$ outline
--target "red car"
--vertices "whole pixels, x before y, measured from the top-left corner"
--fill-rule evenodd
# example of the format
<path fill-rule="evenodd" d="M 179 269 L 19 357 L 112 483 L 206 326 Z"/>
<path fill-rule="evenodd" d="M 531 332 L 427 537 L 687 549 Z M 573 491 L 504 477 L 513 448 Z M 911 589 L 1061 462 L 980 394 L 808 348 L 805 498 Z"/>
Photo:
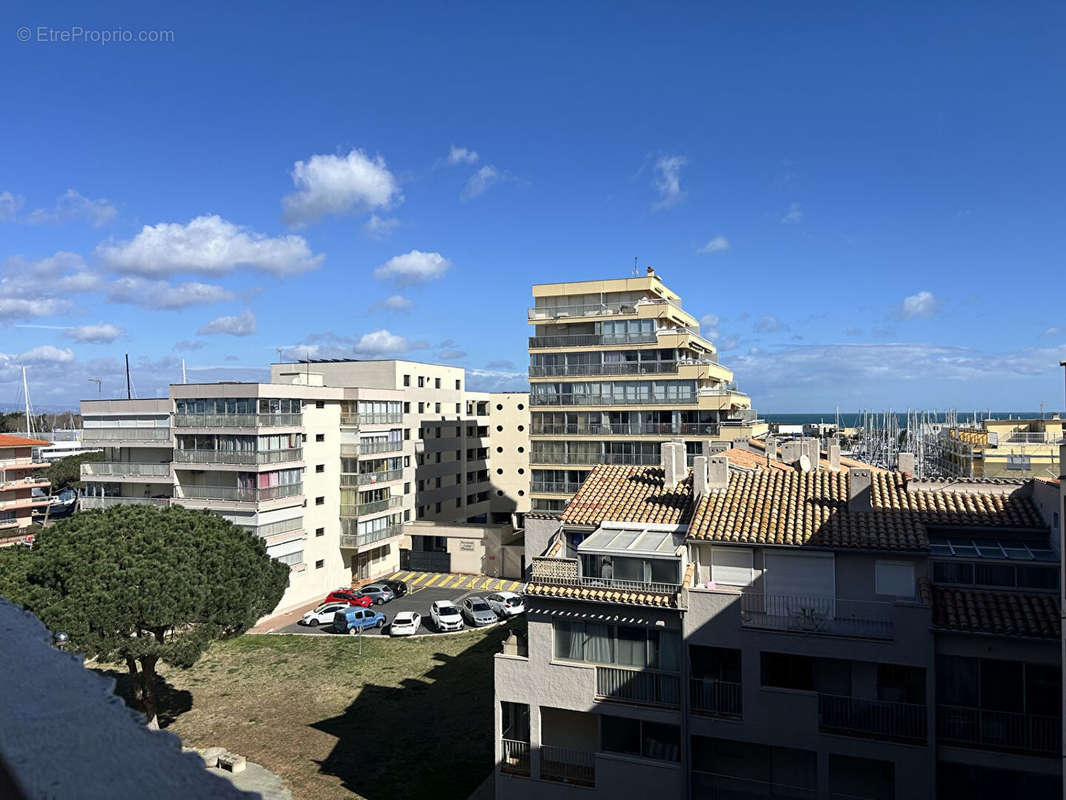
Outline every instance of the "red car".
<path fill-rule="evenodd" d="M 372 600 L 369 596 L 363 595 L 354 590 L 342 588 L 331 592 L 322 603 L 342 602 L 357 606 L 368 607 L 372 604 Z"/>

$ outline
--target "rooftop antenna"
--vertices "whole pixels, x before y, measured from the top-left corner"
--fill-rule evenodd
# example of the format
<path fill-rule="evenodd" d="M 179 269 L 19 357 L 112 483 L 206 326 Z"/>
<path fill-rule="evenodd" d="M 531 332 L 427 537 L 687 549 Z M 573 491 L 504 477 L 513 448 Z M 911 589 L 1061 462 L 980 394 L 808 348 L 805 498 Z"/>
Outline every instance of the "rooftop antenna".
<path fill-rule="evenodd" d="M 278 361 L 280 362 L 284 361 L 282 356 L 283 352 L 283 348 L 279 346 L 276 350 L 278 354 Z"/>
<path fill-rule="evenodd" d="M 23 387 L 25 406 L 25 415 L 27 436 L 31 436 L 34 432 L 31 422 L 31 415 L 30 400 L 28 390 L 27 375 L 26 371 L 27 369 L 24 364 L 21 369 L 22 371 Z"/>
<path fill-rule="evenodd" d="M 125 356 L 125 367 L 127 387 L 127 399 L 132 399 L 129 364 L 128 353 Z"/>
<path fill-rule="evenodd" d="M 88 378 L 88 381 L 96 384 L 98 388 L 98 399 L 102 398 L 102 378 Z"/>
<path fill-rule="evenodd" d="M 182 383 L 187 385 L 187 380 L 185 359 L 183 357 L 181 361 L 181 365 Z"/>
<path fill-rule="evenodd" d="M 638 263 L 638 257 L 634 257 L 633 276 L 637 277 L 639 272 Z"/>

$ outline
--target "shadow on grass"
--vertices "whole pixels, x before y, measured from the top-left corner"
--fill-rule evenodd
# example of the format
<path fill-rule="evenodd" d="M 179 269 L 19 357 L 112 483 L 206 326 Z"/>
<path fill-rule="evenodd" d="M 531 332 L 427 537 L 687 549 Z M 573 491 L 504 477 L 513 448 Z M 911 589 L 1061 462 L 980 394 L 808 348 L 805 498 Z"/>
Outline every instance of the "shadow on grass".
<path fill-rule="evenodd" d="M 503 625 L 455 657 L 436 653 L 436 664 L 423 677 L 404 679 L 400 688 L 366 684 L 355 701 L 340 715 L 311 725 L 338 738 L 333 750 L 319 765 L 322 772 L 339 778 L 346 789 L 371 800 L 391 800 L 395 798 L 445 800 L 467 798 L 493 771 L 493 660 L 509 630 Z"/>
<path fill-rule="evenodd" d="M 188 691 L 175 688 L 157 673 L 156 678 L 157 702 L 158 706 L 157 715 L 160 728 L 167 728 L 182 714 L 192 709 L 193 701 L 192 694 Z M 117 668 L 108 669 L 96 668 L 96 672 L 115 681 L 114 693 L 123 699 L 131 709 L 139 710 L 135 702 L 131 679 L 128 671 Z"/>

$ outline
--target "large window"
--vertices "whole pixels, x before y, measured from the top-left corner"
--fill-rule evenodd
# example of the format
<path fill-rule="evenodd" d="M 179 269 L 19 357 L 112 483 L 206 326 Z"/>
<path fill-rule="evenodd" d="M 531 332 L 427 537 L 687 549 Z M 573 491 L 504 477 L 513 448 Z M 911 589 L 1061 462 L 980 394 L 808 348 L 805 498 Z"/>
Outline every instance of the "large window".
<path fill-rule="evenodd" d="M 1060 695 L 1061 679 L 1057 667 L 1053 665 L 942 655 L 937 657 L 937 697 L 940 704 L 996 711 L 1035 714 L 1055 718 L 1061 715 Z"/>
<path fill-rule="evenodd" d="M 692 736 L 692 767 L 694 774 L 695 797 L 815 797 L 817 788 L 817 757 L 814 751 L 770 746 L 746 742 L 697 736 Z"/>
<path fill-rule="evenodd" d="M 680 636 L 677 632 L 628 626 L 596 623 L 557 621 L 553 623 L 555 658 L 566 660 L 638 668 L 649 668 L 672 672 L 679 671 Z"/>
<path fill-rule="evenodd" d="M 601 745 L 604 751 L 620 753 L 667 761 L 678 761 L 680 748 L 679 726 L 659 723 L 645 722 L 634 719 L 603 715 L 599 718 L 601 722 Z"/>

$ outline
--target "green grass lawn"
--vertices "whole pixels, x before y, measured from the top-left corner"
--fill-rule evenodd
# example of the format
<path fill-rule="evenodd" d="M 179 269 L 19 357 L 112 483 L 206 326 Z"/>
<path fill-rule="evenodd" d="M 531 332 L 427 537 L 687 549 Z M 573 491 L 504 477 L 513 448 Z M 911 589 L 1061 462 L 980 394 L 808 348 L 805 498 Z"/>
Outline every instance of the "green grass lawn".
<path fill-rule="evenodd" d="M 493 656 L 507 632 L 506 627 L 489 631 L 407 640 L 364 636 L 361 657 L 355 637 L 250 635 L 214 645 L 190 671 L 161 666 L 161 725 L 181 736 L 187 746 L 223 746 L 279 774 L 298 800 L 362 797 L 373 800 L 466 798 L 492 771 Z M 123 672 L 109 667 L 120 680 Z"/>

